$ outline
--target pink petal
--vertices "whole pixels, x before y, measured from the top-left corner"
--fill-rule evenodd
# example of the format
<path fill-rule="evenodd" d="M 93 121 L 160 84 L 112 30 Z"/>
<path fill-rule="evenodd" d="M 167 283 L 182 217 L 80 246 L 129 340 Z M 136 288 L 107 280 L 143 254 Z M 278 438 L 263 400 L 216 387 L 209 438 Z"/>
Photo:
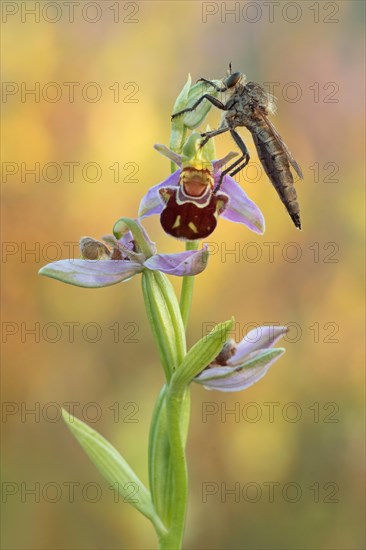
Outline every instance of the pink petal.
<path fill-rule="evenodd" d="M 224 392 L 231 392 L 244 390 L 251 386 L 265 376 L 271 366 L 286 350 L 279 348 L 254 353 L 248 362 L 243 365 L 235 367 L 218 366 L 206 369 L 197 376 L 194 381 L 203 385 L 207 389 L 211 390 L 213 389 Z"/>
<path fill-rule="evenodd" d="M 190 251 L 174 254 L 156 254 L 144 262 L 144 266 L 152 270 L 158 270 L 171 275 L 180 276 L 190 276 L 199 274 L 204 270 L 207 264 L 208 258 L 207 246 L 204 246 L 201 250 L 195 251 Z"/>
<path fill-rule="evenodd" d="M 141 264 L 130 261 L 120 260 L 61 260 L 48 264 L 39 270 L 39 274 L 44 275 L 72 285 L 89 288 L 93 288 L 109 286 L 127 280 L 144 269 Z"/>
<path fill-rule="evenodd" d="M 225 176 L 220 190 L 227 194 L 231 199 L 222 215 L 223 218 L 234 222 L 243 224 L 256 233 L 263 234 L 265 229 L 265 223 L 263 215 L 257 205 L 252 201 L 249 198 L 237 182 L 231 176 Z M 218 173 L 215 177 L 215 184 L 218 183 L 219 175 Z"/>
<path fill-rule="evenodd" d="M 283 326 L 262 326 L 249 332 L 236 347 L 236 351 L 232 358 L 228 360 L 228 364 L 233 366 L 242 364 L 246 357 L 250 354 L 254 352 L 272 347 L 287 331 L 287 328 Z"/>
<path fill-rule="evenodd" d="M 168 187 L 177 186 L 179 181 L 181 170 L 177 170 L 166 179 L 162 182 L 150 188 L 141 200 L 139 208 L 139 217 L 142 218 L 161 213 L 164 207 L 163 203 L 159 195 L 159 189 L 164 187 Z"/>

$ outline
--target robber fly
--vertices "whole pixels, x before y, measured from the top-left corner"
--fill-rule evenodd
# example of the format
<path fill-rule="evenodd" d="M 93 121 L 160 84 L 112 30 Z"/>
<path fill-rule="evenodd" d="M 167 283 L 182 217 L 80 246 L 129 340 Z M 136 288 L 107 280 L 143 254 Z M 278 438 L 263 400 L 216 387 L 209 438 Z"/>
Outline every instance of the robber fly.
<path fill-rule="evenodd" d="M 242 155 L 221 173 L 220 180 L 213 191 L 215 195 L 219 189 L 226 174 L 233 176 L 243 169 L 248 163 L 250 158 L 248 150 L 242 138 L 235 129 L 243 125 L 251 132 L 259 157 L 264 169 L 297 228 L 301 229 L 300 213 L 294 181 L 290 168 L 290 164 L 299 177 L 303 178 L 302 171 L 274 126 L 268 118 L 268 114 L 274 113 L 274 104 L 272 96 L 266 92 L 262 86 L 254 82 L 246 82 L 246 76 L 239 72 L 232 73 L 230 64 L 229 76 L 223 80 L 223 88 L 218 87 L 215 83 L 203 78 L 199 80 L 211 86 L 218 92 L 227 92 L 229 97 L 225 103 L 207 93 L 197 100 L 192 106 L 172 115 L 173 118 L 192 111 L 205 99 L 224 112 L 222 120 L 218 129 L 201 134 L 204 139 L 201 143 L 201 148 L 210 138 L 229 131 L 240 150 Z"/>

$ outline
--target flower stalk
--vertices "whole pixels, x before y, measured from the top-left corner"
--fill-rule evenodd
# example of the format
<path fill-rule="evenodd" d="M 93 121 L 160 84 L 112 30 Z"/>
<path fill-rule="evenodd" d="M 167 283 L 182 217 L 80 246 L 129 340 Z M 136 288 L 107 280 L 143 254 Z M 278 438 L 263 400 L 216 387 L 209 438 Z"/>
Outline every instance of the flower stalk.
<path fill-rule="evenodd" d="M 183 278 L 181 291 L 180 304 L 180 310 L 183 322 L 185 329 L 187 329 L 189 317 L 190 312 L 193 298 L 194 280 L 194 276 L 184 276 Z M 198 250 L 198 241 L 188 241 L 186 244 L 186 251 Z"/>
<path fill-rule="evenodd" d="M 103 236 L 103 242 L 86 236 L 80 239 L 81 258 L 61 260 L 49 264 L 40 269 L 40 274 L 59 281 L 85 288 L 101 288 L 127 281 L 137 275 L 141 276 L 142 289 L 147 316 L 165 375 L 165 382 L 156 402 L 150 426 L 148 449 L 148 466 L 149 488 L 145 487 L 140 478 L 120 453 L 103 436 L 64 410 L 64 421 L 91 460 L 109 483 L 118 483 L 120 493 L 124 498 L 130 496 L 129 487 L 133 484 L 137 494 L 136 500 L 128 500 L 136 509 L 151 521 L 157 534 L 160 550 L 181 550 L 183 542 L 188 498 L 188 474 L 186 456 L 186 446 L 190 417 L 191 383 L 195 382 L 206 389 L 227 392 L 243 390 L 260 380 L 285 350 L 272 347 L 286 332 L 286 327 L 259 327 L 259 336 L 252 331 L 239 344 L 228 338 L 234 323 L 233 319 L 219 324 L 207 335 L 198 341 L 187 351 L 186 334 L 192 303 L 195 277 L 206 268 L 208 259 L 207 245 L 200 246 L 200 241 L 215 230 L 219 216 L 231 222 L 244 225 L 258 234 L 264 233 L 264 219 L 259 209 L 229 175 L 224 177 L 220 190 L 221 194 L 214 193 L 225 163 L 236 154 L 230 153 L 220 160 L 215 160 L 214 141 L 201 148 L 201 135 L 194 132 L 186 139 L 188 133 L 203 122 L 211 106 L 207 101 L 198 110 L 172 121 L 170 149 L 161 144 L 154 147 L 171 161 L 171 175 L 159 184 L 152 187 L 140 202 L 139 219 L 159 213 L 162 227 L 169 234 L 185 241 L 186 251 L 173 254 L 160 254 L 139 220 L 123 217 L 115 223 L 112 235 Z M 181 111 L 201 97 L 202 82 L 191 87 L 190 75 L 174 106 L 173 112 Z M 166 274 L 183 277 L 179 301 Z M 219 86 L 220 80 L 214 80 L 215 85 Z"/>
<path fill-rule="evenodd" d="M 188 493 L 188 477 L 185 448 L 186 440 L 184 431 L 185 427 L 183 421 L 184 413 L 188 417 L 190 400 L 189 389 L 185 389 L 177 393 L 172 393 L 168 390 L 166 403 L 167 411 L 167 418 L 168 434 L 170 446 L 170 459 L 172 467 L 171 475 L 172 479 L 170 503 L 171 503 L 169 518 L 170 522 L 167 534 L 159 537 L 159 548 L 162 550 L 175 549 L 179 550 L 182 546 L 185 524 Z"/>

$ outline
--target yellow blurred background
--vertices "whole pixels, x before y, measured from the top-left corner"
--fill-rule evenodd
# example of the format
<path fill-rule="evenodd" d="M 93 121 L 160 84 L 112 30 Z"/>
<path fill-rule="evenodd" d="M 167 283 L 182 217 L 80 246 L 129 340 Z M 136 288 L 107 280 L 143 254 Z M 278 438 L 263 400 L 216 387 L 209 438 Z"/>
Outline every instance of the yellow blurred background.
<path fill-rule="evenodd" d="M 273 84 L 279 110 L 273 121 L 304 171 L 304 180 L 297 184 L 304 231 L 297 232 L 266 177 L 256 178 L 257 155 L 247 130 L 240 131 L 251 151 L 251 164 L 238 180 L 264 213 L 267 231 L 263 237 L 223 220 L 209 240 L 213 253 L 206 271 L 197 277 L 188 337 L 192 345 L 209 325 L 236 316 L 235 337 L 240 340 L 250 326 L 273 323 L 290 325 L 285 355 L 261 382 L 244 392 L 225 395 L 194 386 L 189 444 L 190 497 L 185 549 L 364 549 L 363 528 L 363 304 L 364 96 L 363 1 L 316 2 L 57 2 L 3 2 L 2 79 L 3 145 L 2 149 L 3 387 L 3 549 L 149 549 L 155 547 L 155 535 L 148 522 L 126 503 L 119 502 L 58 417 L 61 406 L 74 407 L 74 413 L 109 438 L 146 482 L 148 422 L 163 378 L 144 311 L 139 276 L 124 284 L 98 290 L 80 289 L 37 276 L 38 269 L 49 261 L 68 256 L 81 235 L 103 236 L 121 215 L 135 217 L 140 199 L 150 186 L 168 177 L 170 163 L 153 150 L 153 143 L 169 143 L 171 108 L 190 71 L 192 78 L 224 78 L 229 62 L 253 81 Z M 160 252 L 181 251 L 184 246 L 163 233 L 155 216 L 144 223 Z M 228 137 L 215 140 L 219 157 L 236 148 Z M 212 109 L 208 123 L 216 128 L 220 114 Z M 178 292 L 182 281 L 173 281 Z"/>

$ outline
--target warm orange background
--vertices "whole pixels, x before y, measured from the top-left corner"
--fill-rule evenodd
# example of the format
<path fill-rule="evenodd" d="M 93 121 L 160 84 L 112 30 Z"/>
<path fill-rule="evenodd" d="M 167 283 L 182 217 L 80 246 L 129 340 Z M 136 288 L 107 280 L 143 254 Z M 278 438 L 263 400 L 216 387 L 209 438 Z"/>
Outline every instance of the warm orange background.
<path fill-rule="evenodd" d="M 210 240 L 215 251 L 207 270 L 197 278 L 188 342 L 193 343 L 202 335 L 202 323 L 220 322 L 235 314 L 239 337 L 249 323 L 293 323 L 289 337 L 296 341 L 296 327 L 302 328 L 299 342 L 284 344 L 288 351 L 264 380 L 244 393 L 223 395 L 194 386 L 191 430 L 188 448 L 191 493 L 185 547 L 199 549 L 364 549 L 363 530 L 362 406 L 363 398 L 363 289 L 362 285 L 364 172 L 363 95 L 363 1 L 319 2 L 319 23 L 313 3 L 300 1 L 301 19 L 293 24 L 285 20 L 296 16 L 282 1 L 271 24 L 268 19 L 268 7 L 261 3 L 258 23 L 250 8 L 236 23 L 230 15 L 225 23 L 220 12 L 202 21 L 202 2 L 138 2 L 139 12 L 132 16 L 133 4 L 120 3 L 120 23 L 113 22 L 112 1 L 98 2 L 103 16 L 94 24 L 81 19 L 81 7 L 75 7 L 75 23 L 68 23 L 68 11 L 61 1 L 62 18 L 54 23 L 15 13 L 3 25 L 3 81 L 32 87 L 56 81 L 64 94 L 55 103 L 17 93 L 2 100 L 5 141 L 2 152 L 2 162 L 63 166 L 62 177 L 54 183 L 18 173 L 4 180 L 2 234 L 6 253 L 3 257 L 3 398 L 6 414 L 3 418 L 3 480 L 18 493 L 4 497 L 3 549 L 122 549 L 155 547 L 154 533 L 146 520 L 127 504 L 114 504 L 113 495 L 60 420 L 50 422 L 62 403 L 79 402 L 74 413 L 85 420 L 96 412 L 90 403 L 96 403 L 103 414 L 93 426 L 110 439 L 146 481 L 147 434 L 154 400 L 162 383 L 162 374 L 144 312 L 139 276 L 123 285 L 95 291 L 76 288 L 37 276 L 37 271 L 56 252 L 67 258 L 67 242 L 76 242 L 81 235 L 103 236 L 121 215 L 136 217 L 139 201 L 148 188 L 168 176 L 169 163 L 152 149 L 154 142 L 168 144 L 172 105 L 187 76 L 221 78 L 230 62 L 255 82 L 277 82 L 278 114 L 273 120 L 304 171 L 304 181 L 297 184 L 304 230 L 298 233 L 265 176 L 257 184 L 249 181 L 252 171 L 239 180 L 264 213 L 268 230 L 262 238 L 223 220 Z M 202 485 L 208 482 L 243 489 L 253 482 L 264 491 L 256 503 L 254 489 L 238 502 L 219 493 L 202 502 Z M 182 251 L 182 244 L 163 234 L 156 218 L 145 222 L 160 251 Z M 83 100 L 80 90 L 88 82 L 97 82 L 102 90 L 101 100 L 93 103 Z M 98 163 L 104 174 L 95 184 L 83 180 L 81 169 L 88 162 Z M 202 409 L 208 401 L 220 411 L 237 407 L 241 417 L 213 415 L 202 421 Z M 297 503 L 290 503 L 281 495 L 286 483 L 297 483 L 303 493 Z M 91 343 L 93 329 L 82 336 L 88 323 L 98 323 L 102 334 L 98 343 Z M 83 498 L 88 482 L 98 483 L 103 496 L 93 505 L 93 489 Z M 38 342 L 24 331 L 38 324 L 47 335 Z M 283 261 L 282 250 L 294 253 L 293 242 L 302 255 L 298 262 Z M 137 183 L 121 182 L 131 170 L 126 163 L 138 164 Z M 135 86 L 123 89 L 124 84 L 138 83 L 137 103 L 122 102 Z M 234 147 L 229 138 L 217 139 L 218 151 L 222 156 Z M 283 89 L 294 95 L 293 81 L 303 96 L 297 102 L 285 101 Z M 68 100 L 66 82 L 79 82 L 73 104 Z M 40 502 L 23 492 L 38 483 L 41 491 Z M 282 414 L 294 415 L 293 401 L 302 415 L 297 423 L 284 420 Z M 268 482 L 279 482 L 273 504 L 268 498 Z M 75 181 L 70 183 L 65 163 L 76 162 Z M 241 131 L 252 152 L 252 167 L 258 160 L 249 134 Z M 121 167 L 120 182 L 114 182 L 111 165 L 118 162 Z M 278 402 L 273 423 L 269 419 L 267 402 Z M 110 86 L 119 82 L 121 99 L 115 103 Z M 65 483 L 79 483 L 71 503 Z M 254 242 L 263 255 L 256 263 L 247 260 L 254 252 Z M 69 342 L 67 323 L 76 323 L 74 343 Z M 337 503 L 323 502 L 337 484 Z M 268 243 L 277 243 L 273 263 L 268 260 Z M 115 344 L 110 326 L 120 326 L 120 342 Z M 263 417 L 254 423 L 247 420 L 255 414 L 253 401 Z M 219 123 L 219 112 L 209 114 L 212 128 Z M 320 502 L 314 502 L 314 483 L 320 484 Z M 39 416 L 25 415 L 25 409 L 38 408 Z M 314 181 L 314 163 L 320 166 L 319 181 Z M 55 487 L 62 488 L 58 502 L 50 502 L 55 496 Z M 117 402 L 121 421 L 113 422 Z M 39 252 L 36 257 L 24 252 L 35 247 Z M 19 11 L 34 2 L 18 2 Z M 61 331 L 57 343 L 51 326 Z M 317 406 L 320 410 L 319 422 L 313 422 Z M 127 341 L 136 326 L 135 342 Z M 121 22 L 125 16 L 139 22 Z M 47 19 L 56 18 L 51 7 Z M 240 257 L 224 252 L 235 249 Z M 334 162 L 340 170 L 332 176 Z M 86 17 L 95 17 L 92 6 Z"/>

